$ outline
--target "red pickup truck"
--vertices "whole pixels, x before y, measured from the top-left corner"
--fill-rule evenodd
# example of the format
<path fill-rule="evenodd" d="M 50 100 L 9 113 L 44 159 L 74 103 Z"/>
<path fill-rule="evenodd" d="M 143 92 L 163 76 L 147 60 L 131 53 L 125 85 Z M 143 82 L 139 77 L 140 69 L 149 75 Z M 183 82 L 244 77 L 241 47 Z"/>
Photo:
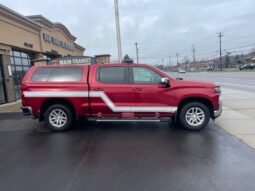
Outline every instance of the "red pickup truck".
<path fill-rule="evenodd" d="M 221 91 L 219 86 L 209 83 L 191 81 L 179 80 L 173 78 L 156 68 L 149 65 L 141 64 L 128 64 L 123 63 L 119 64 L 70 65 L 33 66 L 24 77 L 21 86 L 22 108 L 24 115 L 32 115 L 40 121 L 45 120 L 48 127 L 55 131 L 60 131 L 65 130 L 71 127 L 73 122 L 81 117 L 87 118 L 91 120 L 102 121 L 164 121 L 171 118 L 181 126 L 190 130 L 199 130 L 205 127 L 208 123 L 210 118 L 214 119 L 220 116 L 222 109 L 219 99 Z"/>

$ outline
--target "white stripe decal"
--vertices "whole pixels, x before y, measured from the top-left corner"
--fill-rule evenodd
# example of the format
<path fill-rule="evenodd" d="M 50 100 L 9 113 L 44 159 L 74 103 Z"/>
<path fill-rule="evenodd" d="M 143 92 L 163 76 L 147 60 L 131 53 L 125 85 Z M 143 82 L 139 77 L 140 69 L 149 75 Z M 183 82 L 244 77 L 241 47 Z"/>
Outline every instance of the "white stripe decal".
<path fill-rule="evenodd" d="M 88 97 L 88 91 L 24 91 L 24 96 L 27 97 Z"/>
<path fill-rule="evenodd" d="M 87 96 L 94 97 L 100 97 L 108 106 L 113 112 L 168 112 L 173 113 L 177 111 L 177 107 L 170 106 L 168 107 L 164 107 L 156 106 L 153 107 L 149 106 L 145 107 L 137 106 L 115 106 L 115 105 L 103 91 L 89 91 L 91 92 L 85 91 L 24 91 L 24 96 L 27 97 L 89 97 Z"/>

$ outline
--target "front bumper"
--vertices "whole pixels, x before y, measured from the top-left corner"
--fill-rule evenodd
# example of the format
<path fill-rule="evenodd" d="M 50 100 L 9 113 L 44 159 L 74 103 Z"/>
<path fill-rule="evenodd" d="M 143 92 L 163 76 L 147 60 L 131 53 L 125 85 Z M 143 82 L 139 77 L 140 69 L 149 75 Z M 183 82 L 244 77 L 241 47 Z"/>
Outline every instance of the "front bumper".
<path fill-rule="evenodd" d="M 219 109 L 215 111 L 214 112 L 214 119 L 218 118 L 221 114 L 222 112 L 222 101 L 219 101 Z"/>

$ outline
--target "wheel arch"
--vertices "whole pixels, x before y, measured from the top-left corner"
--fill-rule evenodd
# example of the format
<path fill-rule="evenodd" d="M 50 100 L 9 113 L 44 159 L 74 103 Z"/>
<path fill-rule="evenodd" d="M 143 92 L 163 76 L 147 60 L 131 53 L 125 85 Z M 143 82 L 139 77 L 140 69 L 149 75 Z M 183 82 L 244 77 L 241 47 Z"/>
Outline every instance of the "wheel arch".
<path fill-rule="evenodd" d="M 207 106 L 209 110 L 210 114 L 210 117 L 213 118 L 214 118 L 214 111 L 212 102 L 208 99 L 203 97 L 189 97 L 185 98 L 179 102 L 177 112 L 176 118 L 177 117 L 182 107 L 186 104 L 192 102 L 198 102 L 203 104 Z"/>
<path fill-rule="evenodd" d="M 44 120 L 44 115 L 48 107 L 55 104 L 59 104 L 67 106 L 71 111 L 74 116 L 74 120 L 75 118 L 76 120 L 77 116 L 74 105 L 73 106 L 72 102 L 66 99 L 60 98 L 51 98 L 49 99 L 48 99 L 43 102 L 42 103 L 40 109 L 40 113 L 39 120 L 42 121 Z"/>

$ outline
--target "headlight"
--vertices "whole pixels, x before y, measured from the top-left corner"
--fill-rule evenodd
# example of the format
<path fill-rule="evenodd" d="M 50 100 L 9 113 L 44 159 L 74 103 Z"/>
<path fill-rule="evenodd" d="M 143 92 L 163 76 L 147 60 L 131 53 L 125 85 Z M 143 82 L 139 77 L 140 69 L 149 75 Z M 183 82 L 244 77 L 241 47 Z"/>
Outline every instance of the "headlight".
<path fill-rule="evenodd" d="M 214 87 L 215 93 L 221 94 L 221 90 L 220 86 L 216 86 Z"/>

